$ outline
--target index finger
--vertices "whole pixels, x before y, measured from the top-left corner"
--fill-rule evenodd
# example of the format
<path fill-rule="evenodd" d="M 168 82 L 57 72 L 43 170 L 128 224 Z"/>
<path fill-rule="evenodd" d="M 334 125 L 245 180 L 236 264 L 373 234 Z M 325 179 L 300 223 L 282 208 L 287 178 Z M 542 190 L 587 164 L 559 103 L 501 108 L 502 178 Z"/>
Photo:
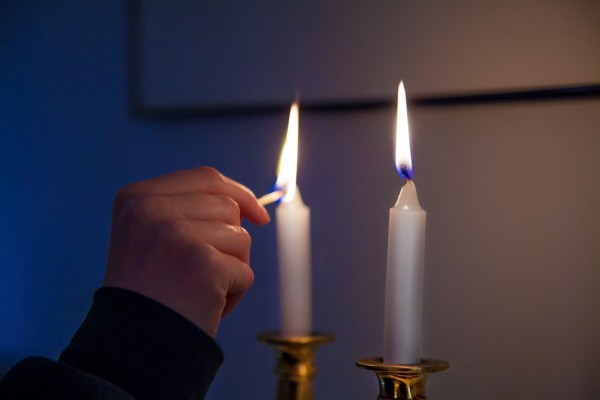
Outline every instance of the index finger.
<path fill-rule="evenodd" d="M 269 222 L 270 218 L 265 208 L 258 204 L 256 197 L 250 189 L 238 182 L 225 176 L 213 167 L 199 167 L 197 168 L 179 171 L 139 182 L 131 185 L 130 190 L 135 192 L 139 192 L 161 194 L 177 194 L 193 192 L 201 192 L 209 194 L 216 194 L 225 195 L 233 199 L 240 206 L 241 217 L 246 217 L 251 221 L 258 224 L 264 224 Z"/>

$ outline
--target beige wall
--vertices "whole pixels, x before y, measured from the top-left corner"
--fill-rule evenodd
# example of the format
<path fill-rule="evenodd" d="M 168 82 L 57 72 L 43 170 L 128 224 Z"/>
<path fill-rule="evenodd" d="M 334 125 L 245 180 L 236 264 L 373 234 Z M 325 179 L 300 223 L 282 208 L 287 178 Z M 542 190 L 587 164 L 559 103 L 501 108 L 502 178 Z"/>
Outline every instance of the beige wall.
<path fill-rule="evenodd" d="M 592 374 L 600 358 L 600 207 L 600 183 L 596 175 L 600 168 L 600 104 L 597 100 L 411 110 L 416 176 L 421 204 L 428 212 L 424 313 L 424 356 L 449 360 L 452 370 L 430 378 L 431 399 L 483 398 L 500 400 L 515 392 L 517 398 L 595 398 L 598 386 Z M 327 398 L 335 398 L 333 386 L 351 398 L 375 398 L 375 376 L 353 367 L 354 359 L 381 353 L 387 210 L 394 202 L 402 182 L 393 169 L 390 150 L 392 140 L 384 133 L 393 123 L 392 112 L 333 117 L 305 117 L 303 126 L 305 155 L 302 161 L 304 197 L 322 219 L 314 221 L 316 327 L 337 333 L 338 342 L 322 349 L 318 390 Z"/>
<path fill-rule="evenodd" d="M 452 370 L 432 377 L 429 388 L 431 399 L 567 398 L 596 398 L 600 387 L 592 374 L 600 357 L 600 100 L 505 104 L 409 110 L 413 135 L 415 174 L 421 202 L 428 212 L 424 313 L 424 356 L 449 360 Z M 383 292 L 387 213 L 402 183 L 393 170 L 391 148 L 392 112 L 324 117 L 305 117 L 305 158 L 303 184 L 319 181 L 323 184 L 304 195 L 308 199 L 316 195 L 322 212 L 335 221 L 317 223 L 315 248 L 324 248 L 316 256 L 316 312 L 321 326 L 331 327 L 340 337 L 331 350 L 323 349 L 319 388 L 324 398 L 336 398 L 330 386 L 349 385 L 343 392 L 350 398 L 375 398 L 374 382 L 364 380 L 367 372 L 353 370 L 352 362 L 355 357 L 381 354 Z M 591 1 L 507 2 L 402 2 L 398 25 L 406 23 L 409 36 L 400 36 L 391 63 L 399 61 L 398 77 L 405 79 L 410 95 L 455 90 L 548 86 L 600 81 L 600 3 Z M 333 197 L 320 196 L 316 190 L 327 190 Z"/>
<path fill-rule="evenodd" d="M 436 398 L 457 398 L 472 383 L 473 397 L 492 399 L 505 397 L 500 388 L 506 387 L 521 397 L 540 398 L 580 397 L 595 398 L 598 387 L 591 373 L 600 356 L 600 291 L 600 182 L 595 172 L 600 166 L 600 104 L 596 102 L 501 106 L 416 113 L 415 118 L 425 136 L 418 146 L 423 165 L 421 195 L 430 212 L 425 304 L 425 354 L 450 360 L 454 369 L 435 386 Z"/>

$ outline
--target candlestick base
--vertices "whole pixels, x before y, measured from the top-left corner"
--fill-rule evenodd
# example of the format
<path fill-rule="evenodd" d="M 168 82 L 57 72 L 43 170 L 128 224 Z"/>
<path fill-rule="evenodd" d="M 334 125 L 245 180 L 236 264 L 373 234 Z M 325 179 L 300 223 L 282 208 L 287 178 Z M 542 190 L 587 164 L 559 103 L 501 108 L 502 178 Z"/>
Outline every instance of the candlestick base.
<path fill-rule="evenodd" d="M 272 346 L 275 350 L 276 354 L 276 365 L 273 372 L 278 376 L 277 400 L 314 400 L 314 393 L 312 380 L 317 370 L 315 360 L 315 353 L 318 346 L 334 340 L 334 335 L 323 333 L 317 333 L 310 336 L 282 336 L 275 332 L 265 332 L 259 334 L 257 339 Z"/>
<path fill-rule="evenodd" d="M 380 393 L 376 400 L 426 400 L 425 389 L 426 380 L 428 374 L 445 370 L 449 368 L 449 364 L 444 361 L 429 359 L 422 359 L 420 364 L 384 364 L 381 357 L 373 357 L 356 360 L 356 365 L 361 368 L 367 369 L 375 372 L 379 381 Z"/>

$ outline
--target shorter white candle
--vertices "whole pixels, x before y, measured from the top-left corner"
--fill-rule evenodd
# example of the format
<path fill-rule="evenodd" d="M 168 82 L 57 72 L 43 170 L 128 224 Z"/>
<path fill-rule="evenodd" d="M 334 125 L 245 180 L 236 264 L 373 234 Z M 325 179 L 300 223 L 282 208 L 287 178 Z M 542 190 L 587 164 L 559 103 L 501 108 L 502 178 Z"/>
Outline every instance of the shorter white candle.
<path fill-rule="evenodd" d="M 312 330 L 311 279 L 310 215 L 310 209 L 304 204 L 299 190 L 296 185 L 298 149 L 298 137 L 299 123 L 298 106 L 294 103 L 291 108 L 287 133 L 279 164 L 276 188 L 284 193 L 280 203 L 275 209 L 278 250 L 280 293 L 281 334 L 287 336 L 310 336 Z"/>
<path fill-rule="evenodd" d="M 304 203 L 297 188 L 294 195 L 290 201 L 282 201 L 275 210 L 277 233 L 279 268 L 281 312 L 281 334 L 287 336 L 306 336 L 311 334 L 311 285 L 310 210 Z"/>

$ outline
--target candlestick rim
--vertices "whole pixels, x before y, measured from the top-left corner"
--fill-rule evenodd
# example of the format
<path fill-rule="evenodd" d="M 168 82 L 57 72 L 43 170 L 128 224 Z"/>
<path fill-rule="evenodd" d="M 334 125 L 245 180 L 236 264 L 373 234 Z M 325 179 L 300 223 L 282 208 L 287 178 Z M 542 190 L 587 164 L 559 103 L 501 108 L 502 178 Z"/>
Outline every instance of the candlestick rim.
<path fill-rule="evenodd" d="M 418 374 L 438 372 L 446 370 L 449 368 L 449 363 L 445 361 L 433 359 L 426 359 L 428 358 L 421 359 L 421 362 L 416 364 L 390 364 L 384 363 L 382 357 L 370 357 L 366 358 L 363 358 L 356 361 L 356 366 L 362 368 L 378 372 L 403 373 Z"/>
<path fill-rule="evenodd" d="M 322 332 L 313 332 L 311 335 L 303 336 L 281 335 L 279 331 L 268 331 L 257 334 L 257 340 L 273 345 L 311 345 L 315 346 L 331 342 L 335 339 L 335 335 Z"/>

